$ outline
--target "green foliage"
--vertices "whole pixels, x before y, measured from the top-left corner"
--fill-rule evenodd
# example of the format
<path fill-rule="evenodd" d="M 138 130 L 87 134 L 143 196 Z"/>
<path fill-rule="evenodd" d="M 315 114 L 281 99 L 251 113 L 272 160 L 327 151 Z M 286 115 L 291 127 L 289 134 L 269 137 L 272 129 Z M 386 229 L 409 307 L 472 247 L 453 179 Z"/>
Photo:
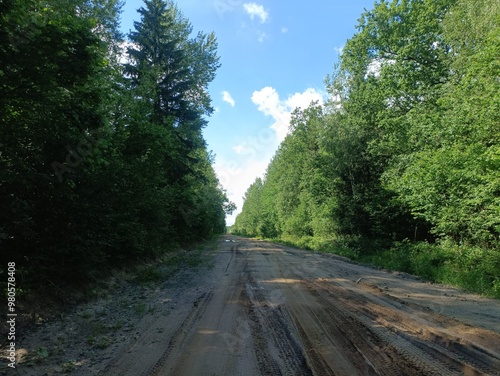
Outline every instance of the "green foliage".
<path fill-rule="evenodd" d="M 491 156 L 493 147 L 488 148 L 480 144 L 473 144 L 416 153 L 412 156 L 413 160 L 409 163 L 404 172 L 399 178 L 391 181 L 393 189 L 400 193 L 401 198 L 411 206 L 414 214 L 435 225 L 432 231 L 439 236 L 448 236 L 460 243 L 472 243 L 490 247 L 498 246 L 500 223 L 500 213 L 499 198 L 495 196 L 499 189 L 498 173 L 500 166 L 497 152 Z"/>
<path fill-rule="evenodd" d="M 236 219 L 233 229 L 233 233 L 245 236 L 256 236 L 261 235 L 259 232 L 259 225 L 258 221 L 261 216 L 261 198 L 262 180 L 258 177 L 255 181 L 247 190 L 244 197 L 245 202 L 243 206 L 243 211 Z"/>
<path fill-rule="evenodd" d="M 0 3 L 0 212 L 0 260 L 15 261 L 17 269 L 25 271 L 21 289 L 44 285 L 47 280 L 54 284 L 81 283 L 98 278 L 110 268 L 156 258 L 177 245 L 210 237 L 225 230 L 225 211 L 235 210 L 220 187 L 212 166 L 213 158 L 207 150 L 201 132 L 211 111 L 207 86 L 214 78 L 218 66 L 217 43 L 213 34 L 199 34 L 191 38 L 192 26 L 170 1 L 147 1 L 140 11 L 141 18 L 130 38 L 139 49 L 128 49 L 129 64 L 121 66 L 118 52 L 122 41 L 118 29 L 119 3 L 115 0 L 76 1 L 48 0 L 43 7 L 30 1 L 9 0 Z M 146 273 L 144 280 L 154 277 Z"/>
<path fill-rule="evenodd" d="M 304 248 L 338 253 L 362 261 L 421 275 L 430 280 L 456 284 L 481 293 L 499 296 L 500 272 L 498 257 L 500 250 L 500 49 L 500 8 L 497 0 L 430 0 L 382 1 L 361 16 L 357 32 L 346 44 L 334 75 L 326 80 L 330 101 L 323 108 L 316 106 L 294 113 L 287 136 L 269 165 L 264 180 L 258 180 L 247 193 L 242 213 L 237 218 L 234 231 L 245 235 L 269 237 Z"/>
<path fill-rule="evenodd" d="M 139 269 L 136 274 L 135 280 L 140 283 L 145 284 L 152 284 L 157 283 L 163 280 L 165 276 L 163 272 L 155 265 L 148 265 L 150 266 L 145 266 Z"/>
<path fill-rule="evenodd" d="M 438 237 L 447 236 L 462 244 L 468 244 L 497 249 L 500 240 L 499 179 L 500 161 L 499 157 L 500 121 L 499 113 L 500 101 L 498 80 L 492 79 L 500 74 L 500 64 L 498 60 L 500 20 L 498 4 L 487 2 L 482 10 L 472 11 L 469 3 L 464 1 L 457 4 L 445 19 L 444 40 L 449 42 L 451 50 L 456 52 L 448 57 L 451 75 L 444 86 L 436 107 L 427 109 L 419 107 L 420 114 L 411 114 L 411 122 L 415 124 L 413 136 L 433 141 L 416 150 L 397 156 L 385 174 L 388 184 L 411 209 L 413 214 L 433 224 L 433 231 Z M 473 28 L 481 30 L 482 40 L 473 39 L 473 48 L 469 29 L 462 24 L 474 24 Z M 425 123 L 428 116 L 432 118 L 432 126 L 421 127 L 417 125 Z M 491 9 L 497 16 L 488 15 L 483 18 L 484 9 Z M 464 18 L 458 21 L 457 14 L 461 14 Z M 462 64 L 466 56 L 468 64 Z"/>
<path fill-rule="evenodd" d="M 406 241 L 396 243 L 389 249 L 369 257 L 360 258 L 361 261 L 369 262 L 391 270 L 397 270 L 421 276 L 430 281 L 450 284 L 493 297 L 500 298 L 499 282 L 500 278 L 500 253 L 478 248 L 458 246 L 452 242 L 446 241 L 440 244 L 416 243 Z"/>

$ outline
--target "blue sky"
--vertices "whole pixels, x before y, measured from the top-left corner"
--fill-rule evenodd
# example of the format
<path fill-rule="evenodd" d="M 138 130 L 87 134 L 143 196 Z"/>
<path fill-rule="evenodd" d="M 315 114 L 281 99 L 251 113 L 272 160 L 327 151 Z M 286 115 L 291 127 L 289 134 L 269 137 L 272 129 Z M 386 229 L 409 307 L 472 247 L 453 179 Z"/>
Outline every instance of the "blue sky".
<path fill-rule="evenodd" d="M 178 7 L 191 22 L 195 32 L 215 32 L 218 42 L 218 51 L 222 65 L 209 88 L 215 113 L 210 117 L 208 127 L 203 131 L 209 147 L 216 155 L 215 170 L 230 199 L 238 205 L 238 211 L 226 219 L 229 225 L 233 224 L 236 214 L 241 211 L 245 191 L 258 175 L 262 177 L 269 162 L 286 133 L 291 111 L 296 107 L 306 108 L 312 100 L 323 101 L 326 95 L 324 81 L 327 74 L 331 74 L 343 45 L 355 32 L 355 26 L 364 9 L 373 9 L 374 0 L 318 0 L 308 1 L 182 0 L 177 3 Z M 139 21 L 137 10 L 143 5 L 142 0 L 125 0 L 122 16 L 122 31 L 128 33 L 133 27 L 133 21 Z"/>

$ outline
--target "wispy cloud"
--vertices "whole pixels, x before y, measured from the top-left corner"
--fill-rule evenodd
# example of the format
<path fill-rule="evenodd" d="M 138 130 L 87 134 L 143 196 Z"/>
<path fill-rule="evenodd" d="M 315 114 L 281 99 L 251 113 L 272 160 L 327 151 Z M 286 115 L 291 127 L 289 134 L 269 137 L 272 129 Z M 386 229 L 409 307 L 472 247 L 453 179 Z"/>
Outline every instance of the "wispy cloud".
<path fill-rule="evenodd" d="M 269 18 L 269 13 L 265 10 L 263 6 L 255 3 L 244 3 L 243 6 L 246 12 L 250 17 L 252 20 L 256 17 L 260 18 L 261 23 L 265 23 Z"/>
<path fill-rule="evenodd" d="M 265 87 L 259 91 L 255 91 L 252 96 L 252 102 L 257 105 L 259 111 L 263 112 L 265 115 L 270 116 L 275 120 L 271 127 L 274 131 L 280 143 L 287 135 L 291 118 L 291 114 L 294 109 L 299 107 L 303 109 L 307 108 L 313 101 L 317 101 L 321 104 L 323 104 L 323 95 L 311 87 L 301 93 L 295 93 L 284 100 L 280 99 L 278 92 L 272 87 Z"/>
<path fill-rule="evenodd" d="M 288 28 L 283 26 L 281 29 L 282 34 L 283 33 L 287 33 L 288 32 Z"/>
<path fill-rule="evenodd" d="M 258 41 L 262 43 L 267 37 L 266 33 L 262 32 L 260 33 L 259 34 Z"/>
<path fill-rule="evenodd" d="M 238 154 L 242 154 L 245 150 L 245 146 L 243 145 L 235 145 L 237 146 L 233 146 L 232 149 Z"/>
<path fill-rule="evenodd" d="M 230 93 L 227 91 L 223 91 L 222 93 L 222 97 L 223 101 L 228 103 L 229 104 L 233 107 L 235 106 L 235 101 L 232 97 Z"/>
<path fill-rule="evenodd" d="M 245 192 L 258 176 L 259 177 L 263 178 L 267 167 L 271 159 L 272 153 L 268 154 L 258 159 L 245 159 L 241 162 L 236 162 L 232 160 L 225 160 L 222 158 L 218 158 L 214 166 L 214 168 L 221 183 L 221 185 L 227 189 L 227 195 L 230 201 L 234 202 L 237 206 L 237 211 L 226 218 L 228 226 L 234 224 L 237 214 L 241 212 L 243 205 Z"/>
<path fill-rule="evenodd" d="M 278 145 L 286 136 L 291 118 L 291 112 L 298 107 L 306 109 L 313 100 L 323 104 L 323 93 L 311 88 L 302 92 L 298 92 L 281 100 L 276 88 L 270 87 L 265 87 L 259 91 L 254 92 L 251 99 L 260 111 L 273 119 L 272 125 L 255 131 L 252 135 L 231 146 L 234 155 L 229 159 L 217 157 L 214 167 L 221 185 L 227 189 L 227 194 L 230 200 L 236 203 L 238 208 L 236 212 L 226 218 L 229 225 L 233 225 L 236 215 L 241 211 L 243 203 L 243 197 L 248 187 L 252 184 L 256 177 L 264 177 L 266 169 Z"/>
<path fill-rule="evenodd" d="M 233 224 L 236 216 L 241 211 L 243 203 L 243 197 L 249 185 L 253 183 L 256 177 L 264 177 L 266 169 L 278 145 L 286 136 L 291 118 L 291 112 L 298 107 L 306 109 L 313 100 L 323 104 L 323 94 L 315 89 L 310 88 L 302 92 L 291 95 L 285 99 L 281 99 L 276 89 L 272 87 L 265 87 L 259 91 L 255 91 L 252 96 L 253 103 L 257 105 L 258 109 L 266 115 L 272 117 L 274 121 L 270 128 L 262 128 L 253 135 L 231 147 L 236 155 L 230 160 L 217 158 L 214 167 L 222 185 L 227 188 L 227 193 L 230 200 L 236 203 L 238 210 L 226 219 L 229 225 Z"/>

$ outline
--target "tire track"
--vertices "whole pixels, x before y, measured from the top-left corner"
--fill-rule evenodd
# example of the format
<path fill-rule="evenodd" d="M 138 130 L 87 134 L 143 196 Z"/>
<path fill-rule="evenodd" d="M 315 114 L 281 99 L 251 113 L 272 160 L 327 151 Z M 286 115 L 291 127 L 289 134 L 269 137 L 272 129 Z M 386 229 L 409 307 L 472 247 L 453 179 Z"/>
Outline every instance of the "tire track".
<path fill-rule="evenodd" d="M 175 332 L 167 346 L 165 351 L 159 360 L 147 371 L 142 374 L 144 376 L 150 376 L 159 375 L 159 373 L 165 366 L 170 356 L 172 351 L 175 347 L 179 348 L 183 348 L 183 343 L 190 331 L 203 314 L 213 295 L 213 290 L 207 293 L 204 293 L 193 302 L 193 308 Z"/>
<path fill-rule="evenodd" d="M 235 254 L 238 250 L 238 244 L 236 244 L 232 246 L 231 249 L 230 257 L 226 266 L 224 270 L 225 275 L 226 274 L 228 270 L 228 269 L 232 262 Z"/>
<path fill-rule="evenodd" d="M 222 241 L 215 270 L 204 288 L 193 290 L 178 310 L 173 323 L 163 320 L 162 326 L 170 325 L 166 332 L 147 341 L 160 326 L 149 320 L 145 333 L 129 347 L 133 359 L 124 360 L 129 352 L 120 354 L 122 374 L 189 376 L 193 375 L 228 376 L 248 374 L 256 375 L 325 376 L 409 376 L 500 375 L 500 333 L 491 328 L 496 316 L 482 328 L 477 324 L 470 325 L 429 309 L 428 286 L 409 278 L 404 279 L 332 258 L 262 242 L 237 238 L 237 243 Z M 134 373 L 124 366 L 143 360 L 145 372 Z M 405 283 L 420 295 L 419 299 L 406 299 Z M 151 353 L 141 359 L 138 350 L 143 345 L 150 345 Z M 473 304 L 467 304 L 469 310 L 475 312 Z M 490 301 L 488 307 L 500 307 Z M 403 292 L 394 296 L 396 289 Z M 458 297 L 460 292 L 450 291 Z"/>
<path fill-rule="evenodd" d="M 399 352 L 406 360 L 415 364 L 427 374 L 444 375 L 456 375 L 465 372 L 470 375 L 493 374 L 500 372 L 496 356 L 490 353 L 484 354 L 474 349 L 472 344 L 461 344 L 459 339 L 451 336 L 439 329 L 427 329 L 423 332 L 421 327 L 432 328 L 440 328 L 439 324 L 433 322 L 432 316 L 438 314 L 424 311 L 423 307 L 419 307 L 421 315 L 425 318 L 425 323 L 421 320 L 415 321 L 416 315 L 420 312 L 413 306 L 410 312 L 405 312 L 410 309 L 404 305 L 399 309 L 389 304 L 382 306 L 361 295 L 330 282 L 317 282 L 305 281 L 311 291 L 325 302 L 335 298 L 337 305 L 328 305 L 331 310 L 338 310 L 337 306 L 344 306 L 344 312 L 351 312 L 352 319 L 357 321 L 377 335 L 382 341 L 388 343 Z"/>
<path fill-rule="evenodd" d="M 337 283 L 330 279 L 326 282 L 316 276 L 325 274 L 321 269 L 317 272 L 303 267 L 304 262 L 297 267 L 297 263 L 284 258 L 279 261 L 279 269 L 282 275 L 301 281 L 304 290 L 316 299 L 317 306 L 301 307 L 292 307 L 293 320 L 304 345 L 311 368 L 318 367 L 317 374 L 342 374 L 348 375 L 356 373 L 366 375 L 376 374 L 385 375 L 454 375 L 465 374 L 470 375 L 497 374 L 500 370 L 496 365 L 496 355 L 469 343 L 464 343 L 440 330 L 440 323 L 431 319 L 433 312 L 428 312 L 421 306 L 409 308 L 403 302 L 387 299 L 382 290 L 377 294 L 372 293 L 368 296 L 355 290 L 354 282 L 338 279 L 343 283 Z M 326 346 L 325 341 L 337 350 L 337 354 L 331 354 L 327 357 L 318 353 L 318 343 Z M 425 336 L 414 329 L 422 322 L 421 315 L 426 319 L 424 327 L 431 328 Z M 356 371 L 333 367 L 332 364 L 348 364 L 355 365 Z M 299 301 L 296 287 L 288 293 L 291 302 Z M 330 373 L 327 368 L 327 358 L 336 359 L 329 362 Z M 397 368 L 388 365 L 398 364 Z M 321 334 L 329 339 L 321 338 Z M 293 255 L 296 260 L 299 255 Z M 357 367 L 363 363 L 363 368 Z"/>
<path fill-rule="evenodd" d="M 346 310 L 313 292 L 311 296 L 319 301 L 318 305 L 295 310 L 294 314 L 297 327 L 301 327 L 302 339 L 306 344 L 314 345 L 308 354 L 312 355 L 310 362 L 321 367 L 318 374 L 325 372 L 324 362 L 327 363 L 332 375 L 381 375 L 385 376 L 414 375 L 422 375 L 429 374 L 420 370 L 411 359 L 403 361 L 400 348 L 395 346 L 358 320 Z M 323 350 L 323 354 L 318 353 L 318 349 L 324 348 L 330 351 Z M 318 356 L 323 357 L 324 361 L 318 361 Z M 392 365 L 398 364 L 397 369 Z"/>
<path fill-rule="evenodd" d="M 246 282 L 246 288 L 242 290 L 241 299 L 244 303 L 250 324 L 251 331 L 254 343 L 254 347 L 260 371 L 262 375 L 279 375 L 312 376 L 313 374 L 308 366 L 306 358 L 301 345 L 297 338 L 293 336 L 291 319 L 286 309 L 281 306 L 273 307 L 273 302 L 268 301 L 261 290 L 258 286 L 250 270 L 246 268 L 245 272 Z M 267 259 L 267 255 L 262 255 Z"/>

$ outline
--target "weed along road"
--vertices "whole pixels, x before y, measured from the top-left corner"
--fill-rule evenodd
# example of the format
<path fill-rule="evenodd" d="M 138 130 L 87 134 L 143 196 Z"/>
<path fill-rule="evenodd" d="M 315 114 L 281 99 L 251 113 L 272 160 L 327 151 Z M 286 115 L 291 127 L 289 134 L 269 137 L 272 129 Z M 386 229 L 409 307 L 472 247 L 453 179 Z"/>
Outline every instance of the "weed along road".
<path fill-rule="evenodd" d="M 500 375 L 500 302 L 471 295 L 445 286 L 429 284 L 407 275 L 388 273 L 347 262 L 338 257 L 331 257 L 259 241 L 227 236 L 220 240 L 213 269 L 191 282 L 192 287 L 178 302 L 177 307 L 167 314 L 155 311 L 155 317 L 144 317 L 140 334 L 111 359 L 103 370 L 104 375 L 347 375 Z"/>

